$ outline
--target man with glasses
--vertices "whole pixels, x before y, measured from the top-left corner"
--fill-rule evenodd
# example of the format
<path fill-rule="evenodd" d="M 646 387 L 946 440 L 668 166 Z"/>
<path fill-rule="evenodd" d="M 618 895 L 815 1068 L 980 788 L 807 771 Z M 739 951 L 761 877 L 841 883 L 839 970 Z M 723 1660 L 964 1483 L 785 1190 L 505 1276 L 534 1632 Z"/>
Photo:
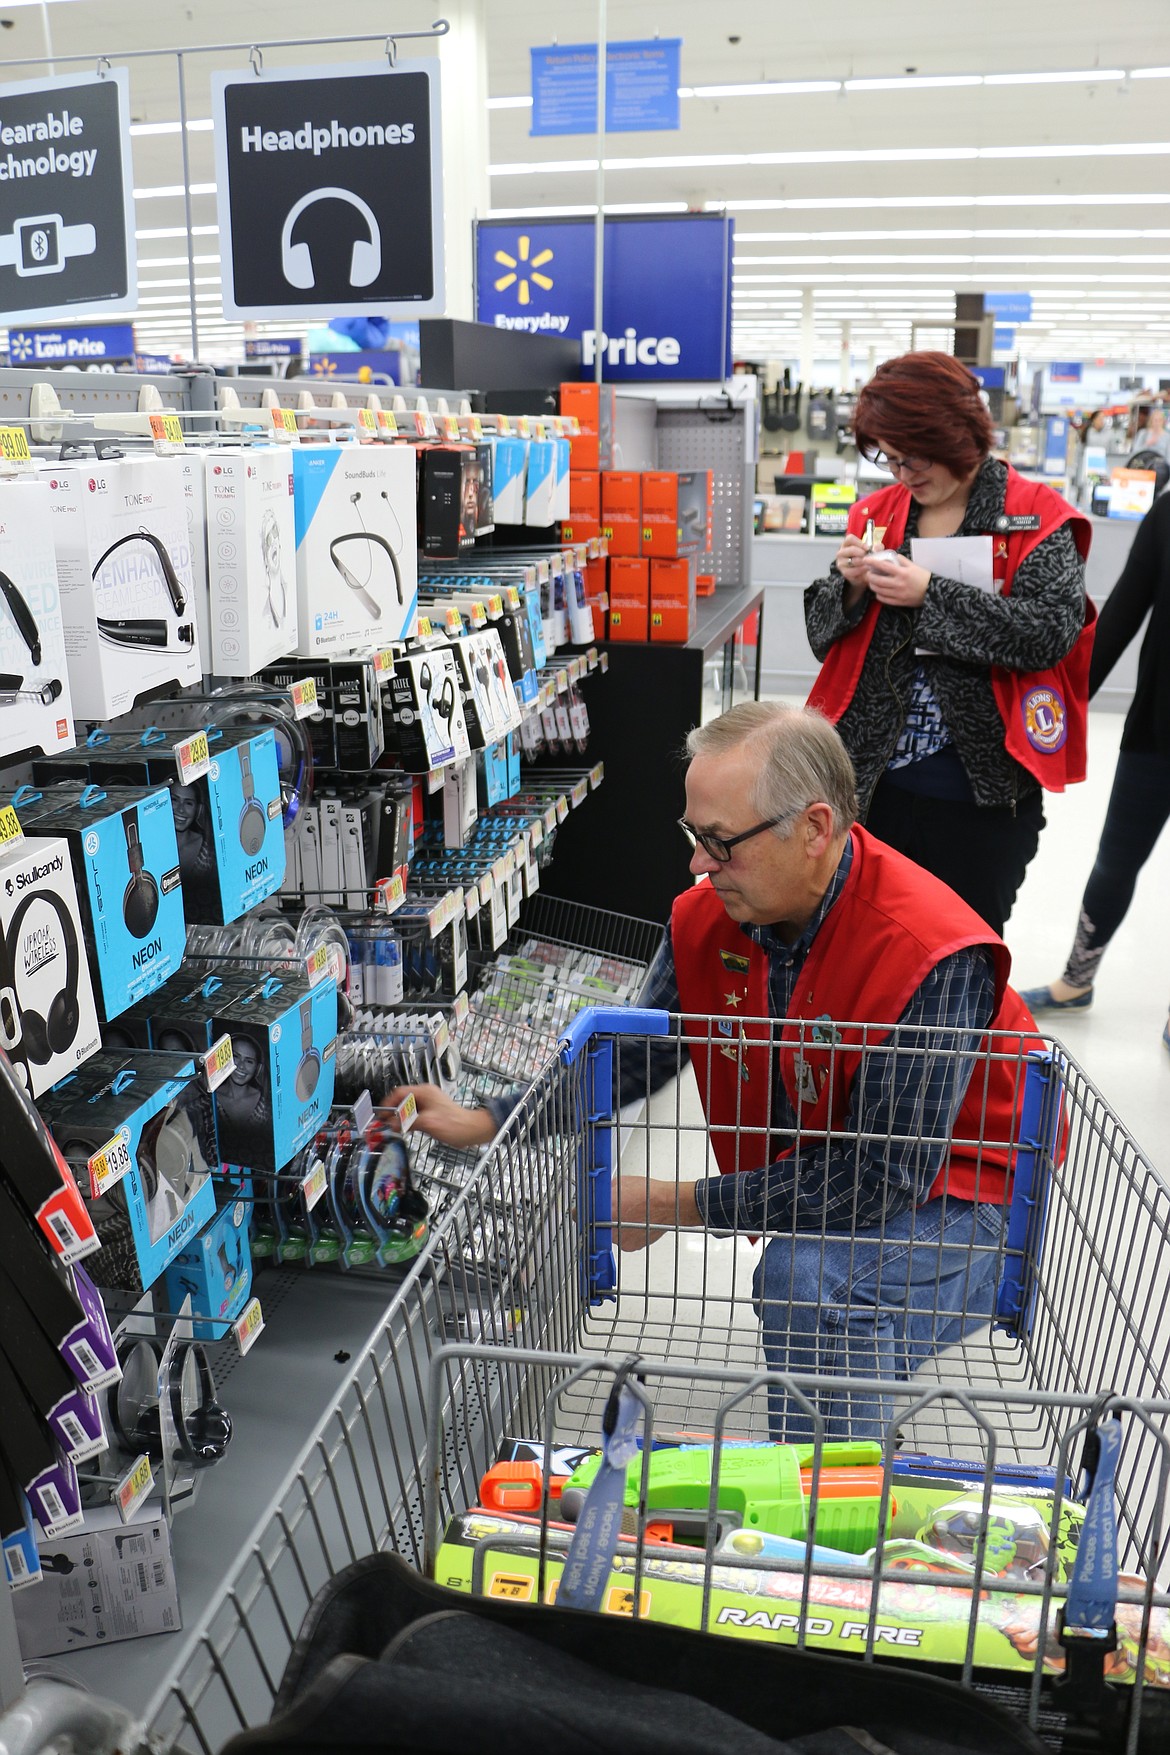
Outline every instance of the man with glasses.
<path fill-rule="evenodd" d="M 1006 981 L 1010 959 L 1002 943 L 950 889 L 856 825 L 854 770 L 838 735 L 819 713 L 751 702 L 690 733 L 684 830 L 694 849 L 690 870 L 700 881 L 677 900 L 650 1002 L 680 1012 L 720 1174 L 693 1183 L 620 1177 L 621 1247 L 641 1249 L 672 1225 L 767 1238 L 753 1287 L 769 1367 L 801 1375 L 899 1380 L 990 1316 L 1002 1266 L 1002 1237 L 1016 1127 L 1018 1061 L 979 1053 L 987 1029 L 1031 1032 L 1035 1021 Z M 889 1395 L 821 1389 L 814 1397 L 829 1438 L 883 1437 L 892 1411 Z M 768 1398 L 773 1436 L 799 1442 L 814 1436 L 811 1416 L 776 1388 Z"/>

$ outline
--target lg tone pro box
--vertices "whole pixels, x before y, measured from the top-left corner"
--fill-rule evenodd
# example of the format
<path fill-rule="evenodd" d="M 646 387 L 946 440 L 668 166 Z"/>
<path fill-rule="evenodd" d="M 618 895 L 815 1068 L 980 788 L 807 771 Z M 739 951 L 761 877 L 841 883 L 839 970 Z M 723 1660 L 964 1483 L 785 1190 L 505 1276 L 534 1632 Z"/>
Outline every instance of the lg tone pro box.
<path fill-rule="evenodd" d="M 297 648 L 296 544 L 292 461 L 287 451 L 274 448 L 214 451 L 205 462 L 206 521 L 209 591 L 211 669 L 218 674 L 245 677 Z"/>
<path fill-rule="evenodd" d="M 26 752 L 50 754 L 74 746 L 73 713 L 47 483 L 37 477 L 26 477 L 0 483 L 0 758 Z"/>
<path fill-rule="evenodd" d="M 408 446 L 307 446 L 293 452 L 298 632 L 298 651 L 308 656 L 367 652 L 407 638 L 417 631 L 416 481 L 414 452 Z"/>

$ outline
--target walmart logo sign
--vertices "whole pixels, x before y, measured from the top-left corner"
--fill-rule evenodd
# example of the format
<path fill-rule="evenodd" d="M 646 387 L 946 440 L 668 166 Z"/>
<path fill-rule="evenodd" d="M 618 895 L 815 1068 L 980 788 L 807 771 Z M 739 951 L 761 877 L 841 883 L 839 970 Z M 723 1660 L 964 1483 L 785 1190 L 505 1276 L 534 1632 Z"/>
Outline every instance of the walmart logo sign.
<path fill-rule="evenodd" d="M 531 237 L 523 233 L 517 239 L 514 256 L 502 249 L 497 249 L 494 254 L 496 263 L 511 271 L 496 279 L 494 283 L 496 292 L 504 292 L 515 285 L 517 302 L 522 307 L 530 304 L 530 282 L 542 291 L 550 291 L 555 283 L 552 278 L 536 271 L 554 260 L 554 250 L 546 246 L 530 258 Z"/>

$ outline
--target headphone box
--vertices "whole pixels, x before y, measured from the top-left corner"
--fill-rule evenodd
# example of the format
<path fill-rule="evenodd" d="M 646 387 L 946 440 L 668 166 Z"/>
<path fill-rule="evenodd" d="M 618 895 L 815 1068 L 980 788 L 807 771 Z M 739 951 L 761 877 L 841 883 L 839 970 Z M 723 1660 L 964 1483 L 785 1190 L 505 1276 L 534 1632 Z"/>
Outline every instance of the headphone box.
<path fill-rule="evenodd" d="M 93 987 L 82 934 L 82 918 L 69 848 L 64 838 L 33 838 L 10 842 L 0 855 L 0 926 L 3 932 L 3 985 L 0 989 L 0 1043 L 35 1098 L 100 1049 L 100 1034 Z"/>
<path fill-rule="evenodd" d="M 0 1135 L 5 1139 L 5 1151 L 0 1162 L 0 1175 L 41 1231 L 61 1264 L 74 1263 L 101 1246 L 69 1165 L 46 1126 L 26 1086 L 24 1069 L 18 1067 L 0 1050 Z"/>
<path fill-rule="evenodd" d="M 523 525 L 528 459 L 528 441 L 520 437 L 496 436 L 489 440 L 492 458 L 492 488 L 493 524 L 510 525 Z"/>
<path fill-rule="evenodd" d="M 218 1162 L 212 1097 L 193 1057 L 189 1054 L 104 1051 L 44 1100 L 43 1111 L 67 1158 L 85 1177 L 88 1160 L 117 1147 L 127 1167 L 123 1175 L 87 1204 L 102 1247 L 93 1267 L 100 1284 L 136 1291 L 148 1289 L 189 1237 L 201 1229 L 216 1209 L 211 1171 Z"/>
<path fill-rule="evenodd" d="M 280 889 L 285 873 L 286 854 L 275 731 L 270 728 L 252 733 L 242 731 L 212 734 L 209 772 L 185 786 L 176 780 L 171 756 L 157 758 L 156 781 L 169 776 L 185 917 L 190 921 L 215 924 L 230 923 Z"/>
<path fill-rule="evenodd" d="M 211 671 L 228 676 L 252 676 L 257 669 L 296 649 L 298 642 L 298 613 L 295 570 L 296 532 L 293 502 L 293 470 L 289 452 L 281 446 L 217 449 L 206 454 L 204 468 L 209 592 Z"/>
<path fill-rule="evenodd" d="M 197 685 L 202 675 L 195 625 L 195 596 L 190 567 L 191 544 L 180 458 L 141 455 L 93 462 L 45 465 L 42 474 L 47 478 L 73 708 L 78 718 L 105 719 L 121 715 L 148 693 L 168 684 Z"/>
<path fill-rule="evenodd" d="M 312 985 L 305 977 L 270 978 L 250 994 L 223 1007 L 215 1017 L 216 1034 L 231 1034 L 235 1069 L 216 1089 L 216 1104 L 223 1161 L 269 1172 L 281 1170 L 324 1124 L 332 1103 L 338 1014 L 336 981 L 329 975 Z"/>
<path fill-rule="evenodd" d="M 474 546 L 479 510 L 480 468 L 475 447 L 433 445 L 420 450 L 422 478 L 418 506 L 420 551 L 428 556 L 454 558 Z"/>
<path fill-rule="evenodd" d="M 336 752 L 335 765 L 341 770 L 367 774 L 385 750 L 381 708 L 380 688 L 370 659 L 331 662 L 328 686 L 333 709 Z"/>
<path fill-rule="evenodd" d="M 289 691 L 298 681 L 311 680 L 315 683 L 317 704 L 302 722 L 307 728 L 311 744 L 314 765 L 332 769 L 337 763 L 334 711 L 330 685 L 331 668 L 328 660 L 298 657 L 265 667 L 260 680 L 274 690 Z"/>
<path fill-rule="evenodd" d="M 38 1544 L 43 1568 L 39 1588 L 17 1592 L 13 1598 L 21 1652 L 26 1661 L 108 1644 L 117 1640 L 176 1631 L 182 1624 L 169 1529 L 165 1516 L 142 1515 L 125 1524 L 113 1505 L 87 1509 L 84 1529 L 51 1539 L 42 1537 Z"/>
<path fill-rule="evenodd" d="M 74 744 L 73 714 L 60 591 L 50 515 L 50 497 L 47 483 L 38 476 L 0 480 L 0 658 L 0 758 L 68 749 Z"/>
<path fill-rule="evenodd" d="M 402 763 L 406 771 L 421 773 L 443 766 L 471 753 L 463 710 L 460 680 L 454 654 L 445 640 L 419 652 L 403 655 L 396 662 L 391 681 L 391 695 Z"/>
<path fill-rule="evenodd" d="M 616 419 L 616 394 L 614 386 L 589 382 L 561 383 L 559 404 L 561 416 L 577 417 L 581 431 L 569 438 L 573 468 L 583 470 L 607 469 L 611 467 Z"/>
<path fill-rule="evenodd" d="M 164 984 L 182 963 L 187 943 L 176 832 L 170 790 L 165 786 L 143 793 L 121 788 L 106 791 L 96 786 L 85 789 L 79 801 L 46 820 L 68 840 L 88 931 L 86 940 L 97 977 L 98 1002 L 103 1019 L 112 1019 Z"/>
<path fill-rule="evenodd" d="M 370 652 L 413 636 L 417 629 L 417 572 L 415 460 L 410 446 L 330 444 L 302 446 L 293 451 L 298 636 L 298 650 L 309 656 Z"/>
<path fill-rule="evenodd" d="M 190 569 L 194 596 L 194 609 L 200 668 L 204 675 L 212 673 L 211 620 L 208 562 L 206 493 L 204 475 L 206 451 L 202 447 L 182 450 L 180 461 L 189 544 Z"/>
<path fill-rule="evenodd" d="M 250 1199 L 235 1198 L 220 1206 L 209 1224 L 181 1250 L 166 1269 L 166 1295 L 169 1308 L 178 1310 L 190 1296 L 193 1339 L 204 1342 L 226 1339 L 231 1325 L 242 1313 L 251 1296 L 252 1266 L 249 1234 Z"/>
<path fill-rule="evenodd" d="M 529 442 L 525 505 L 525 525 L 532 527 L 546 528 L 561 515 L 556 509 L 563 497 L 567 513 L 567 465 L 564 497 L 558 491 L 558 456 L 556 440 L 533 440 Z"/>

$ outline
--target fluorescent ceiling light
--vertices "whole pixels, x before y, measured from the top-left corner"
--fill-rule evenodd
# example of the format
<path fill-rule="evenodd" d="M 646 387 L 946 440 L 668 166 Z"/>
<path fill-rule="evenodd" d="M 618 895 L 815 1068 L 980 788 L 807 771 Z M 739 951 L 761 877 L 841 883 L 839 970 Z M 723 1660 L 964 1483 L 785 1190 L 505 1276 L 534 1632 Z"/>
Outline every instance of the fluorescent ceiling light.
<path fill-rule="evenodd" d="M 844 90 L 851 92 L 979 86 L 984 83 L 984 75 L 973 74 L 969 75 L 900 76 L 848 79 L 844 82 Z"/>
<path fill-rule="evenodd" d="M 993 207 L 1000 208 L 1009 206 L 1046 208 L 1061 207 L 1170 205 L 1170 193 L 1140 193 L 1126 192 L 1105 195 L 1077 194 L 928 195 L 725 199 L 704 204 L 704 211 L 844 210 Z"/>
<path fill-rule="evenodd" d="M 845 165 L 996 160 L 1052 159 L 1090 157 L 1149 157 L 1170 155 L 1170 142 L 1107 142 L 1042 145 L 898 147 L 860 149 L 813 149 L 800 151 L 733 154 L 653 155 L 605 158 L 606 172 L 841 164 Z M 502 163 L 488 166 L 490 177 L 573 174 L 598 170 L 595 158 Z M 211 190 L 215 185 L 199 186 Z"/>
<path fill-rule="evenodd" d="M 1115 264 L 1153 265 L 1170 263 L 1170 254 L 1158 253 L 1141 254 L 1095 253 L 1049 253 L 1039 257 L 1034 254 L 955 254 L 945 253 L 913 254 L 907 253 L 835 254 L 764 256 L 736 256 L 734 265 L 737 272 L 741 265 L 885 265 L 903 262 L 916 265 L 977 264 L 1028 267 L 1034 264 L 1093 264 L 1105 261 Z"/>
<path fill-rule="evenodd" d="M 515 95 L 517 96 L 488 97 L 486 106 L 489 111 L 511 109 L 532 108 L 532 95 Z"/>
<path fill-rule="evenodd" d="M 130 129 L 131 137 L 171 135 L 178 135 L 181 131 L 181 124 L 179 120 L 151 123 L 132 123 Z M 188 133 L 201 132 L 210 132 L 213 127 L 213 118 L 200 118 L 188 121 L 187 128 Z"/>
<path fill-rule="evenodd" d="M 1061 240 L 1107 240 L 1170 239 L 1170 228 L 1104 228 L 1082 227 L 1056 228 L 998 228 L 935 228 L 872 230 L 828 230 L 816 232 L 777 231 L 761 232 L 736 231 L 736 247 L 745 244 L 886 241 L 940 241 L 1030 239 Z"/>
<path fill-rule="evenodd" d="M 728 97 L 794 95 L 839 92 L 842 88 L 841 80 L 823 80 L 733 83 L 729 84 L 713 84 L 679 89 L 679 97 L 714 99 Z"/>
<path fill-rule="evenodd" d="M 1153 79 L 1170 78 L 1170 66 L 1157 66 L 1145 68 L 1135 69 L 1130 70 L 1130 77 L 1134 79 Z"/>
<path fill-rule="evenodd" d="M 487 219 L 540 221 L 554 218 L 594 218 L 598 208 L 594 203 L 556 207 L 535 206 L 516 208 L 492 208 L 483 216 Z M 607 215 L 620 214 L 641 214 L 656 215 L 690 212 L 689 204 L 682 200 L 661 202 L 646 202 L 604 203 L 604 210 Z"/>
<path fill-rule="evenodd" d="M 135 188 L 132 192 L 135 200 L 182 197 L 186 192 L 184 184 Z M 217 185 L 213 182 L 207 183 L 190 184 L 190 195 L 215 194 Z"/>
<path fill-rule="evenodd" d="M 185 225 L 176 227 L 150 228 L 136 230 L 135 235 L 136 240 L 143 241 L 184 238 L 188 235 Z M 207 236 L 218 235 L 219 229 L 217 225 L 198 225 L 191 228 L 192 236 Z"/>
<path fill-rule="evenodd" d="M 984 83 L 989 86 L 1096 82 L 1125 79 L 1125 69 L 1107 68 L 1082 71 L 1051 71 L 1040 73 L 997 73 L 984 75 Z"/>

